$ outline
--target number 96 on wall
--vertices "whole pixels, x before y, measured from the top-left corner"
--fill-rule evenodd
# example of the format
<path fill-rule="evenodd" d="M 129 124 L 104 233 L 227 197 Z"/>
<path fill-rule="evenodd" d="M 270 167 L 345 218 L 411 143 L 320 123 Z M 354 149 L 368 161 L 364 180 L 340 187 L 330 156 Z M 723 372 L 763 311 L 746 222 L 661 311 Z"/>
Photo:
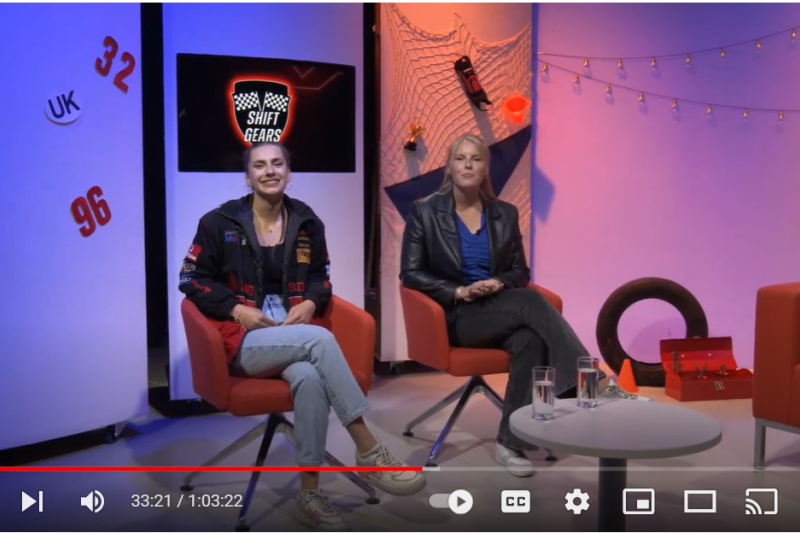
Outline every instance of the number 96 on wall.
<path fill-rule="evenodd" d="M 88 237 L 95 233 L 99 226 L 104 226 L 110 222 L 112 216 L 110 208 L 107 202 L 103 197 L 103 190 L 98 186 L 94 186 L 87 191 L 86 195 L 76 198 L 72 203 L 70 209 L 75 222 L 79 225 L 80 234 L 84 237 Z"/>

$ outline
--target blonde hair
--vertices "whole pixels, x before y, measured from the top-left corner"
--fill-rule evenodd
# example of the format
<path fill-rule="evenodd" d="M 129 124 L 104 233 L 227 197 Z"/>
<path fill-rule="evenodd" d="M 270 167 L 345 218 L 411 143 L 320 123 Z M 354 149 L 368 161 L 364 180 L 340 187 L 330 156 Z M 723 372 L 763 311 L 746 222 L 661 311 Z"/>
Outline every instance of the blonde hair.
<path fill-rule="evenodd" d="M 479 153 L 484 160 L 486 165 L 487 175 L 481 183 L 480 188 L 480 194 L 483 198 L 491 200 L 496 200 L 497 198 L 488 175 L 489 175 L 490 154 L 487 146 L 481 138 L 473 134 L 467 133 L 460 136 L 451 144 L 447 152 L 447 162 L 445 168 L 445 175 L 442 184 L 439 189 L 439 192 L 450 192 L 453 187 L 453 180 L 449 170 L 452 162 L 460 145 L 464 141 L 470 141 L 475 145 Z"/>

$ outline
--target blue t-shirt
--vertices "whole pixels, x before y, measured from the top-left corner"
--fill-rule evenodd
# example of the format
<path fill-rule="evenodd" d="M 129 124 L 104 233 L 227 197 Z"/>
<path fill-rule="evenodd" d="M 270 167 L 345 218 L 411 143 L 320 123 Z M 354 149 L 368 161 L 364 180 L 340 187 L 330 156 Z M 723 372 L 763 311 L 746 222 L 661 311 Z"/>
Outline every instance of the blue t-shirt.
<path fill-rule="evenodd" d="M 485 214 L 485 212 L 481 214 L 481 225 L 477 232 L 473 235 L 458 215 L 456 215 L 461 247 L 462 264 L 461 271 L 464 285 L 468 285 L 478 281 L 489 279 L 491 277 L 490 250 Z"/>

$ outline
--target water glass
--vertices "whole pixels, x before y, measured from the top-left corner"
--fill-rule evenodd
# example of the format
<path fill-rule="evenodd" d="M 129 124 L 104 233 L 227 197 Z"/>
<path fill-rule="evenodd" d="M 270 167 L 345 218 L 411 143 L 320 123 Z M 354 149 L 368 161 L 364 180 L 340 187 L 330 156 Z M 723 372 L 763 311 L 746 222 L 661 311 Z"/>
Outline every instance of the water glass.
<path fill-rule="evenodd" d="M 580 357 L 578 361 L 577 403 L 579 407 L 586 408 L 592 408 L 597 407 L 598 403 L 599 371 L 599 359 L 591 357 Z"/>
<path fill-rule="evenodd" d="M 533 413 L 533 418 L 537 420 L 551 420 L 554 415 L 555 393 L 554 395 L 555 373 L 555 367 L 541 366 L 533 368 L 533 401 L 532 405 Z"/>

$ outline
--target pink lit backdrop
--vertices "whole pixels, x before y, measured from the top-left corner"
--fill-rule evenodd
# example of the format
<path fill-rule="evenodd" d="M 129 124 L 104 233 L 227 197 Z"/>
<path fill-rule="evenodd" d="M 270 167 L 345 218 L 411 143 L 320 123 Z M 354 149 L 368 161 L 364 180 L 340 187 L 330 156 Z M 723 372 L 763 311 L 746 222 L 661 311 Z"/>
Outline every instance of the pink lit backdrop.
<path fill-rule="evenodd" d="M 593 78 L 679 98 L 678 111 L 673 113 L 670 101 L 646 96 L 644 109 L 637 103 L 638 93 L 612 89 L 613 99 L 605 98 L 605 85 L 583 78 L 576 89 L 572 74 L 552 68 L 544 78 L 534 59 L 533 91 L 535 102 L 532 195 L 533 279 L 564 296 L 565 314 L 589 349 L 599 355 L 594 331 L 598 312 L 611 291 L 634 278 L 657 276 L 674 280 L 692 291 L 706 310 L 711 336 L 732 336 L 737 359 L 744 367 L 752 366 L 755 294 L 761 285 L 800 280 L 800 181 L 797 170 L 800 159 L 800 113 L 787 112 L 781 124 L 777 112 L 751 112 L 745 121 L 741 109 L 713 108 L 711 120 L 706 115 L 706 106 L 680 103 L 681 98 L 747 107 L 800 109 L 800 51 L 788 32 L 763 40 L 760 52 L 754 44 L 727 49 L 724 61 L 717 50 L 693 56 L 689 68 L 683 55 L 671 60 L 659 60 L 654 71 L 649 60 L 625 62 L 626 79 L 619 79 L 616 62 L 589 61 Z M 535 55 L 544 52 L 582 56 L 648 56 L 712 48 L 800 26 L 800 5 L 569 5 L 543 4 L 534 9 L 533 22 L 539 31 L 533 57 L 582 73 L 584 60 Z M 657 361 L 659 339 L 686 333 L 679 313 L 666 304 L 650 301 L 634 305 L 623 317 L 619 333 L 624 347 L 641 361 Z"/>

